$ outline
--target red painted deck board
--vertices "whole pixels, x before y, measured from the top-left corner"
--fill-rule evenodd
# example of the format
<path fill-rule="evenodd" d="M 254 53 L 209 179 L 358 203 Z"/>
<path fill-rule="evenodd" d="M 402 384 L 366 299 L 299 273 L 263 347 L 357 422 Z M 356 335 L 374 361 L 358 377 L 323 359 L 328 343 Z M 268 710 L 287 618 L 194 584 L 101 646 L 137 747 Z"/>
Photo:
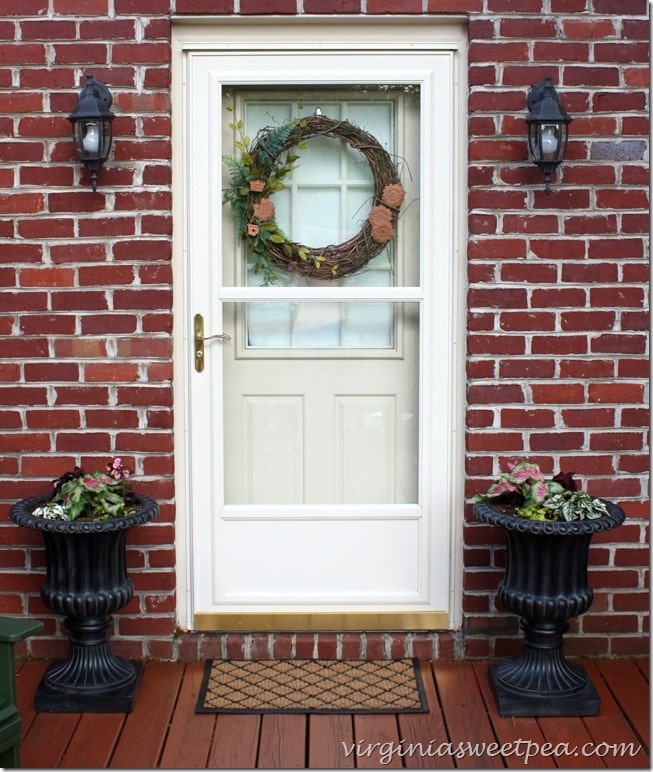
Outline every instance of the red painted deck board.
<path fill-rule="evenodd" d="M 180 663 L 153 663 L 145 668 L 137 701 L 133 712 L 127 716 L 119 743 L 109 765 L 112 768 L 154 768 L 158 766 L 164 746 L 184 671 L 184 665 Z"/>
<path fill-rule="evenodd" d="M 401 757 L 397 754 L 392 753 L 392 749 L 399 747 L 400 737 L 397 716 L 393 714 L 366 714 L 354 716 L 355 762 L 357 767 L 374 769 L 387 768 L 402 768 Z"/>
<path fill-rule="evenodd" d="M 494 755 L 491 744 L 497 742 L 486 712 L 485 704 L 471 663 L 451 662 L 435 663 L 436 680 L 455 763 L 458 768 L 474 768 L 487 769 L 504 767 L 502 759 L 499 755 Z"/>
<path fill-rule="evenodd" d="M 488 678 L 488 668 L 487 663 L 474 663 L 474 668 L 479 686 L 488 710 L 488 715 L 500 745 L 505 747 L 504 762 L 508 768 L 523 768 L 527 766 L 537 769 L 555 768 L 556 764 L 551 757 L 541 751 L 545 740 L 536 719 L 532 717 L 500 717 Z"/>
<path fill-rule="evenodd" d="M 195 708 L 205 665 L 199 661 L 186 666 L 186 670 L 168 733 L 160 764 L 161 768 L 206 769 L 217 716 L 211 714 L 196 714 Z"/>
<path fill-rule="evenodd" d="M 305 768 L 306 746 L 306 732 L 307 716 L 295 714 L 263 714 L 261 722 L 261 729 L 259 747 L 259 754 L 257 766 L 261 768 L 280 769 Z"/>
<path fill-rule="evenodd" d="M 629 720 L 641 742 L 648 748 L 650 741 L 650 693 L 648 681 L 644 678 L 643 674 L 634 661 L 628 660 L 614 660 L 597 663 L 599 671 L 605 680 L 620 707 L 627 710 Z"/>
<path fill-rule="evenodd" d="M 354 757 L 349 750 L 354 745 L 352 715 L 329 715 L 314 714 L 309 717 L 309 725 L 308 744 L 309 750 L 308 767 L 322 769 L 355 768 Z"/>
<path fill-rule="evenodd" d="M 431 663 L 423 662 L 420 665 L 425 692 L 430 710 L 426 713 L 402 714 L 398 716 L 401 737 L 404 741 L 403 748 L 403 763 L 408 768 L 448 769 L 453 767 L 453 761 L 449 755 L 440 753 L 444 748 L 441 744 L 449 741 L 435 683 L 435 677 Z"/>
<path fill-rule="evenodd" d="M 22 766 L 36 768 L 251 768 L 505 768 L 650 768 L 648 740 L 649 689 L 647 659 L 583 661 L 603 701 L 598 717 L 568 718 L 500 718 L 487 679 L 487 662 L 477 661 L 420 663 L 430 712 L 422 714 L 313 715 L 196 714 L 194 710 L 203 665 L 159 662 L 147 664 L 133 714 L 36 714 L 33 708 L 33 695 L 47 663 L 29 661 L 18 665 L 18 703 L 23 723 Z M 598 749 L 598 755 L 551 753 L 557 744 L 560 750 L 579 748 Z M 531 757 L 507 752 L 518 741 L 530 742 Z M 545 752 L 535 754 L 535 745 Z"/>
<path fill-rule="evenodd" d="M 639 740 L 628 721 L 621 712 L 610 690 L 602 677 L 596 664 L 590 661 L 583 662 L 601 699 L 601 712 L 599 716 L 593 717 L 585 717 L 583 720 L 592 738 L 595 748 L 603 754 L 603 761 L 608 768 L 646 768 L 649 764 L 648 754 L 644 751 Z M 614 751 L 607 746 L 613 746 Z M 624 752 L 618 752 L 622 747 Z"/>
<path fill-rule="evenodd" d="M 247 769 L 256 768 L 258 753 L 258 744 L 260 732 L 261 716 L 252 714 L 221 714 L 217 716 L 215 733 L 208 764 L 208 768 L 229 769 Z"/>

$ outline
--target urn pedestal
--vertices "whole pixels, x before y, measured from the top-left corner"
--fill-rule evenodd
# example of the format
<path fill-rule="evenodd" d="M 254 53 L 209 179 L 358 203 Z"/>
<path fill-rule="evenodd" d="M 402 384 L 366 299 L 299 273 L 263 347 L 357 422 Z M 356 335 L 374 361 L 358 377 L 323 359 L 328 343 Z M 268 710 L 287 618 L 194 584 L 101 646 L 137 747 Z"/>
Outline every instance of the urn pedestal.
<path fill-rule="evenodd" d="M 584 716 L 599 715 L 600 699 L 585 669 L 565 659 L 563 637 L 569 626 L 568 620 L 586 613 L 593 600 L 593 592 L 588 582 L 588 558 L 592 534 L 618 527 L 625 519 L 624 510 L 609 502 L 605 502 L 610 515 L 595 519 L 571 522 L 533 521 L 503 512 L 485 501 L 475 504 L 474 513 L 479 520 L 504 529 L 507 549 L 505 575 L 499 585 L 498 597 L 508 610 L 520 616 L 524 636 L 522 653 L 516 660 L 489 667 L 490 682 L 502 716 Z"/>
<path fill-rule="evenodd" d="M 11 518 L 16 524 L 41 531 L 46 552 L 47 570 L 46 579 L 41 589 L 41 597 L 47 609 L 65 616 L 65 624 L 69 632 L 69 651 L 65 660 L 54 662 L 47 670 L 35 694 L 35 709 L 41 712 L 132 712 L 143 665 L 112 655 L 109 645 L 113 614 L 132 600 L 134 588 L 126 569 L 126 543 L 129 529 L 152 520 L 158 512 L 158 504 L 148 497 L 133 495 L 139 508 L 133 515 L 104 521 L 85 521 L 81 519 L 70 522 L 48 520 L 32 515 L 32 509 L 48 501 L 49 495 L 17 502 L 11 509 Z"/>

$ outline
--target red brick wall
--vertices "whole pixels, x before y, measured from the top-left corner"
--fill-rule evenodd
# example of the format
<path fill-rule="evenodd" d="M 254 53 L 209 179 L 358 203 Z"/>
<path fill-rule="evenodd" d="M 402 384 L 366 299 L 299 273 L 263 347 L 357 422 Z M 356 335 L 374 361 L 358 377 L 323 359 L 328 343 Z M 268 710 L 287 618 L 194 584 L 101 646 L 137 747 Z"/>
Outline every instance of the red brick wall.
<path fill-rule="evenodd" d="M 116 619 L 117 647 L 124 655 L 191 658 L 206 652 L 243 656 L 284 656 L 309 650 L 347 656 L 414 653 L 419 656 L 502 655 L 515 650 L 516 620 L 495 607 L 504 551 L 496 529 L 475 523 L 467 504 L 464 534 L 464 628 L 454 635 L 175 636 L 174 470 L 173 449 L 171 214 L 169 60 L 170 14 L 232 14 L 233 0 L 0 0 L 0 507 L 0 613 L 35 615 L 45 621 L 45 632 L 30 643 L 35 657 L 62 652 L 61 621 L 44 610 L 38 594 L 45 559 L 38 538 L 6 520 L 11 501 L 47 490 L 47 481 L 77 463 L 93 469 L 117 453 L 137 472 L 138 488 L 161 501 L 161 517 L 135 533 L 128 556 L 136 586 L 135 600 Z M 620 501 L 630 518 L 619 531 L 596 538 L 591 555 L 595 605 L 572 629 L 567 649 L 573 653 L 625 654 L 647 652 L 647 414 L 648 28 L 645 0 L 239 0 L 240 14 L 352 13 L 469 14 L 469 159 L 467 495 L 483 489 L 509 458 L 527 456 L 549 471 L 577 471 L 590 492 Z M 574 120 L 567 156 L 550 197 L 544 195 L 540 172 L 526 161 L 525 98 L 529 86 L 550 74 Z M 74 156 L 68 120 L 85 72 L 92 72 L 112 89 L 116 115 L 112 159 L 100 173 L 98 194 L 92 194 Z"/>

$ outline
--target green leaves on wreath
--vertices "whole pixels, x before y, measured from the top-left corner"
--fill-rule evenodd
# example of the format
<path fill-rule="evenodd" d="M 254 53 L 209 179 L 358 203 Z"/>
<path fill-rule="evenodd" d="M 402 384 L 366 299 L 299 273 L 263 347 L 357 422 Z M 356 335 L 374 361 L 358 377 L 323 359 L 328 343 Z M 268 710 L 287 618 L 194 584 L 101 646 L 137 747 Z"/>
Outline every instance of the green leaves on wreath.
<path fill-rule="evenodd" d="M 275 128 L 259 131 L 252 147 L 256 152 L 257 161 L 263 177 L 267 177 L 273 175 L 279 178 L 280 172 L 289 173 L 287 157 L 284 167 L 277 167 L 277 161 L 299 121 L 290 121 Z"/>

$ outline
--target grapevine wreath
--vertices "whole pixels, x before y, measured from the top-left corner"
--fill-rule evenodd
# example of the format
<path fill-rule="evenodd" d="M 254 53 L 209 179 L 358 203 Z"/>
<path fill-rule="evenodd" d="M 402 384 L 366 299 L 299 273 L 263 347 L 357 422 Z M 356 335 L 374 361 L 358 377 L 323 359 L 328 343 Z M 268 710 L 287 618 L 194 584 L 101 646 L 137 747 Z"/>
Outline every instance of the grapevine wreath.
<path fill-rule="evenodd" d="M 247 240 L 249 254 L 256 256 L 255 271 L 262 272 L 267 283 L 275 280 L 274 265 L 303 276 L 311 275 L 321 279 L 335 279 L 353 273 L 382 251 L 395 234 L 397 216 L 405 195 L 392 160 L 387 152 L 371 134 L 347 121 L 336 120 L 322 115 L 316 115 L 283 123 L 278 126 L 261 130 L 250 144 L 248 136 L 235 144 L 242 151 L 240 157 L 228 156 L 224 158 L 231 177 L 231 186 L 224 190 L 224 200 L 231 204 L 237 236 Z M 290 240 L 279 227 L 275 219 L 275 207 L 269 196 L 285 188 L 282 181 L 291 171 L 299 158 L 291 149 L 305 147 L 308 138 L 324 136 L 336 139 L 359 151 L 368 163 L 373 175 L 374 189 L 371 209 L 359 232 L 345 243 L 320 247 L 311 247 Z M 241 130 L 244 124 L 240 121 L 230 126 L 234 130 Z"/>

